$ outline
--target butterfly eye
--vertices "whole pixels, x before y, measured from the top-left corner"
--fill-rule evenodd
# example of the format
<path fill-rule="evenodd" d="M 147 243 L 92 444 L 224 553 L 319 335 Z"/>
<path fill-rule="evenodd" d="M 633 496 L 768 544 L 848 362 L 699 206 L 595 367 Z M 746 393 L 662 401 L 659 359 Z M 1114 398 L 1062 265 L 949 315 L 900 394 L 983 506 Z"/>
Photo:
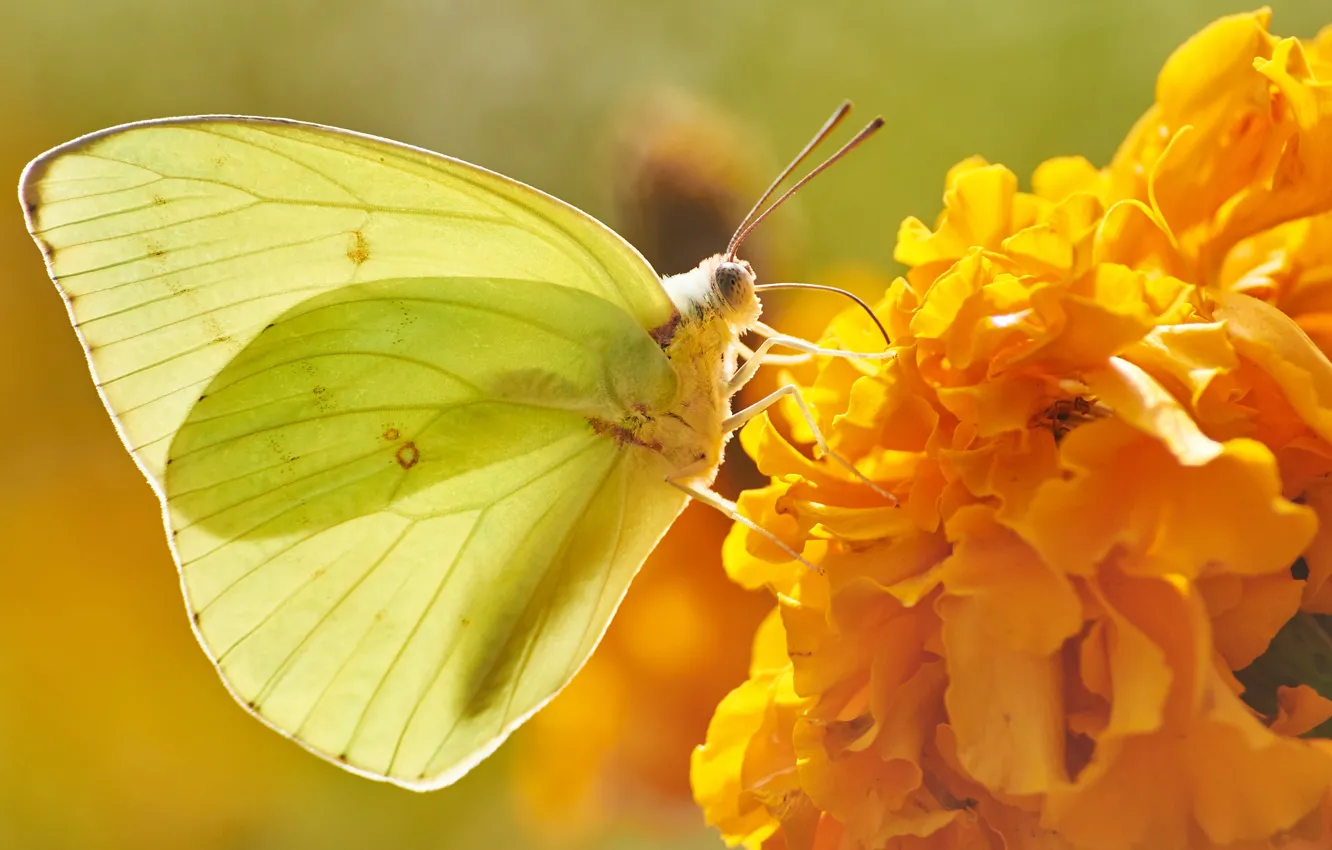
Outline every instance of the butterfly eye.
<path fill-rule="evenodd" d="M 714 286 L 718 292 L 727 302 L 734 303 L 741 297 L 747 286 L 752 286 L 754 279 L 753 272 L 748 263 L 741 261 L 737 262 L 733 261 L 720 263 L 714 272 L 713 281 Z"/>

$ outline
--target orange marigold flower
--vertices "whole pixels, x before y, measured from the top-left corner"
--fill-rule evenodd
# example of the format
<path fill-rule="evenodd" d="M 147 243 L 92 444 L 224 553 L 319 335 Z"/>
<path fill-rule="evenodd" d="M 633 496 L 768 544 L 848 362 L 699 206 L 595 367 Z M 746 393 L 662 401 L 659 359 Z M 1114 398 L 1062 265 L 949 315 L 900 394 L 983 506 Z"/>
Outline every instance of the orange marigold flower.
<path fill-rule="evenodd" d="M 810 437 L 797 422 L 784 431 L 760 417 L 743 430 L 740 441 L 772 484 L 740 498 L 741 509 L 818 568 L 792 561 L 767 539 L 735 526 L 724 549 L 727 572 L 742 586 L 771 588 L 780 604 L 758 633 L 750 679 L 721 703 L 692 765 L 695 797 L 729 842 L 753 848 L 1185 848 L 1326 846 L 1332 839 L 1332 742 L 1306 735 L 1332 717 L 1332 702 L 1307 685 L 1245 692 L 1246 671 L 1299 612 L 1332 613 L 1332 251 L 1332 28 L 1310 43 L 1270 36 L 1267 11 L 1219 19 L 1176 51 L 1160 74 L 1155 103 L 1104 170 L 1080 158 L 1052 159 L 1038 168 L 1026 193 L 1008 168 L 969 158 L 947 174 L 943 213 L 933 228 L 909 218 L 899 230 L 895 257 L 909 268 L 875 308 L 894 338 L 895 360 L 823 362 L 801 382 L 832 448 L 901 502 L 897 507 L 835 465 L 812 461 L 793 445 Z M 847 313 L 829 325 L 825 345 L 872 346 L 863 317 Z"/>

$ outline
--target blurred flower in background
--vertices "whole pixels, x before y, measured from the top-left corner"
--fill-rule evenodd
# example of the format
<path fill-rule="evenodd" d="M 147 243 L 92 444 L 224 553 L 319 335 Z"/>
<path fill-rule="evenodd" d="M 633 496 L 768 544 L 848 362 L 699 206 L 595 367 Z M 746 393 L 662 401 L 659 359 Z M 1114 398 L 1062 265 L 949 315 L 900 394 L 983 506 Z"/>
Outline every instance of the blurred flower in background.
<path fill-rule="evenodd" d="M 1315 614 L 1329 611 L 1332 444 L 1332 362 L 1301 329 L 1325 340 L 1328 255 L 1321 239 L 1332 202 L 1332 27 L 1310 42 L 1268 34 L 1268 11 L 1219 19 L 1176 50 L 1160 72 L 1155 101 L 1104 170 L 1077 156 L 1050 160 L 1036 168 L 1028 194 L 1009 169 L 971 157 L 947 173 L 943 212 L 933 229 L 911 217 L 900 226 L 894 255 L 909 268 L 878 305 L 898 355 L 883 364 L 831 360 L 806 382 L 831 446 L 901 499 L 899 508 L 836 468 L 807 460 L 762 417 L 744 429 L 742 442 L 772 483 L 741 498 L 742 509 L 818 567 L 792 562 L 768 541 L 737 526 L 726 543 L 726 568 L 740 585 L 774 589 L 781 603 L 756 634 L 749 680 L 723 700 L 692 766 L 695 796 L 730 842 L 765 848 L 1117 848 L 1328 847 L 1332 741 L 1307 734 L 1332 717 L 1329 640 Z M 851 312 L 831 323 L 824 340 L 851 349 L 864 343 L 867 321 Z"/>

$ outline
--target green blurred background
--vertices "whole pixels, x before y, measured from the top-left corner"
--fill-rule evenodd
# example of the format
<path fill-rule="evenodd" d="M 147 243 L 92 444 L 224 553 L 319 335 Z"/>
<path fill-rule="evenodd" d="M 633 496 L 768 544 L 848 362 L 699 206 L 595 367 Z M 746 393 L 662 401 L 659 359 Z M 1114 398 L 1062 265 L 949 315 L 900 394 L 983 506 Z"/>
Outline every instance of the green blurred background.
<path fill-rule="evenodd" d="M 1227 0 L 1025 0 L 668 2 L 497 0 L 239 0 L 205 3 L 158 0 L 5 0 L 0 31 L 0 171 L 13 183 L 29 158 L 74 136 L 118 123 L 170 115 L 225 112 L 282 116 L 342 126 L 447 152 L 534 184 L 643 239 L 665 273 L 692 263 L 695 242 L 721 248 L 727 221 L 696 226 L 708 211 L 695 192 L 667 215 L 643 182 L 718 181 L 711 215 L 727 218 L 846 96 L 889 119 L 882 136 L 809 188 L 768 236 L 765 272 L 812 280 L 866 268 L 889 274 L 895 226 L 905 214 L 935 215 L 946 168 L 975 152 L 1024 174 L 1047 156 L 1079 152 L 1102 164 L 1151 99 L 1154 76 L 1171 49 L 1215 16 L 1250 7 Z M 655 560 L 587 673 L 536 724 L 455 788 L 423 796 L 354 777 L 315 759 L 262 727 L 231 702 L 190 635 L 153 496 L 122 449 L 95 395 L 75 339 L 14 202 L 0 206 L 0 549 L 0 848 L 271 848 L 714 847 L 687 797 L 687 759 L 717 699 L 743 677 L 748 635 L 768 603 L 726 587 L 713 554 L 726 525 L 695 513 L 677 534 L 681 545 Z M 1332 19 L 1328 0 L 1276 0 L 1274 31 L 1307 37 Z M 656 136 L 680 131 L 663 165 L 646 154 Z"/>

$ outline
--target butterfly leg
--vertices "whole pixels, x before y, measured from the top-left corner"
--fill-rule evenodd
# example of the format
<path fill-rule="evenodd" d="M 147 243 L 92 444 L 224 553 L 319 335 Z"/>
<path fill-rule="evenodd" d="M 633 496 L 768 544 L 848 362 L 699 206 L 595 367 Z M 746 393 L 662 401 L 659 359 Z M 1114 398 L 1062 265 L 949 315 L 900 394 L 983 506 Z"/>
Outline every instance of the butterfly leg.
<path fill-rule="evenodd" d="M 764 537 L 779 547 L 788 555 L 818 573 L 823 573 L 822 569 L 808 560 L 779 538 L 740 513 L 736 504 L 711 490 L 705 489 L 689 482 L 687 473 L 683 473 L 667 478 L 668 483 L 698 501 L 722 513 L 735 522 Z"/>
<path fill-rule="evenodd" d="M 764 356 L 764 365 L 796 365 L 810 362 L 813 358 L 813 354 L 805 353 L 790 355 L 776 355 L 768 353 Z M 737 341 L 735 345 L 739 352 L 747 361 L 755 357 L 755 351 L 743 343 Z"/>
<path fill-rule="evenodd" d="M 881 360 L 897 356 L 895 351 L 871 352 L 857 352 L 840 349 L 822 348 L 808 341 L 795 337 L 784 335 L 774 335 L 764 340 L 731 379 L 728 384 L 728 395 L 733 395 L 746 385 L 760 366 L 766 362 L 774 365 L 778 356 L 770 354 L 772 347 L 781 346 L 797 350 L 811 356 L 825 356 L 859 360 Z"/>
<path fill-rule="evenodd" d="M 727 432 L 736 430 L 786 396 L 793 397 L 822 454 L 837 462 L 877 493 L 892 501 L 894 505 L 898 504 L 897 498 L 877 485 L 861 472 L 849 461 L 830 449 L 818 426 L 811 410 L 797 387 L 792 384 L 787 384 L 760 400 L 727 418 L 722 424 L 722 431 Z"/>

